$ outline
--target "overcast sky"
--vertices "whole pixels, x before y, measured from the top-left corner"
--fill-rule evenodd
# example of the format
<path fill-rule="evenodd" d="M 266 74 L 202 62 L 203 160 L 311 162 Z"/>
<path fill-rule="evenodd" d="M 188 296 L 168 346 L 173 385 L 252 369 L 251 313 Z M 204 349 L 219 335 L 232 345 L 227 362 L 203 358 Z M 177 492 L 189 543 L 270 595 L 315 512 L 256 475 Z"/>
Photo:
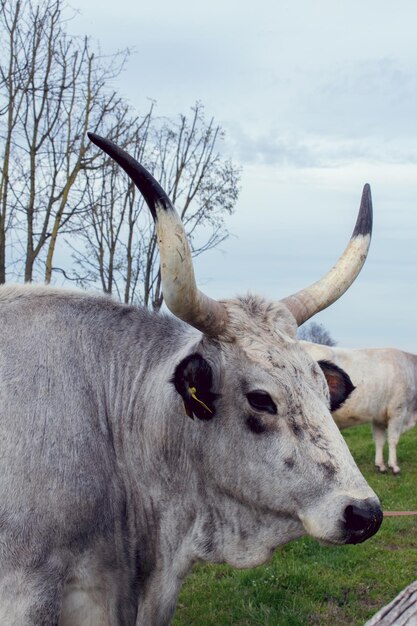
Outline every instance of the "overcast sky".
<path fill-rule="evenodd" d="M 157 103 L 156 114 L 172 116 L 186 112 L 199 99 L 205 106 L 207 117 L 213 116 L 227 133 L 221 151 L 243 167 L 240 196 L 235 213 L 226 223 L 232 236 L 219 247 L 195 260 L 198 285 L 214 299 L 254 291 L 275 300 L 294 292 L 321 277 L 342 253 L 354 226 L 364 182 L 371 183 L 374 207 L 374 234 L 368 259 L 357 281 L 341 299 L 314 319 L 325 326 L 341 347 L 396 347 L 417 353 L 417 18 L 416 0 L 348 0 L 258 0 L 254 2 L 211 0 L 203 3 L 189 0 L 140 2 L 132 0 L 87 0 L 79 4 L 79 15 L 67 26 L 70 33 L 87 34 L 100 43 L 103 54 L 128 46 L 134 49 L 125 71 L 113 86 L 143 114 L 153 98 Z"/>

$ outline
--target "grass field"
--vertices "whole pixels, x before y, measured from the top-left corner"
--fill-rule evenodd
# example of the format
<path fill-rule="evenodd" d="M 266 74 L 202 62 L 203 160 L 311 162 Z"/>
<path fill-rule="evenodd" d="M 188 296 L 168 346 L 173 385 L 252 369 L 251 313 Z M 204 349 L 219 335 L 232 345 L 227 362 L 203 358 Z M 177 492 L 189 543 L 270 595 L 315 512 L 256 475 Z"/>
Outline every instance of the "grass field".
<path fill-rule="evenodd" d="M 196 566 L 182 589 L 173 626 L 273 626 L 342 626 L 361 625 L 406 586 L 417 578 L 417 517 L 385 518 L 379 532 L 372 538 L 363 544 L 333 548 L 323 547 L 310 538 L 304 538 L 293 542 L 276 551 L 274 557 L 267 565 L 251 570 L 234 570 L 227 566 Z M 384 510 L 417 510 L 417 427 L 402 436 L 398 448 L 398 455 L 401 472 L 399 476 L 377 474 L 373 466 L 374 450 L 370 428 L 366 425 L 344 431 L 345 438 L 361 470 L 380 498 Z"/>

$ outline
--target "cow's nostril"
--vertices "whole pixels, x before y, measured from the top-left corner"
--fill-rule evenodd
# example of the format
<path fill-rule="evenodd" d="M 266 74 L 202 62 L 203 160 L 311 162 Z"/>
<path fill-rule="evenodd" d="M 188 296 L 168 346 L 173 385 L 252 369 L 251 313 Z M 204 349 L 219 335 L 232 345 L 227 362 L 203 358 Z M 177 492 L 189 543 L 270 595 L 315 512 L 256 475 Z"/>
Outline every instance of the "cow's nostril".
<path fill-rule="evenodd" d="M 345 524 L 347 529 L 353 531 L 359 531 L 363 530 L 367 528 L 372 519 L 371 515 L 369 510 L 357 505 L 348 505 L 345 510 Z"/>
<path fill-rule="evenodd" d="M 344 513 L 344 523 L 347 534 L 346 543 L 359 543 L 367 539 L 377 532 L 382 522 L 383 515 L 380 506 L 373 501 L 363 500 L 346 506 Z"/>

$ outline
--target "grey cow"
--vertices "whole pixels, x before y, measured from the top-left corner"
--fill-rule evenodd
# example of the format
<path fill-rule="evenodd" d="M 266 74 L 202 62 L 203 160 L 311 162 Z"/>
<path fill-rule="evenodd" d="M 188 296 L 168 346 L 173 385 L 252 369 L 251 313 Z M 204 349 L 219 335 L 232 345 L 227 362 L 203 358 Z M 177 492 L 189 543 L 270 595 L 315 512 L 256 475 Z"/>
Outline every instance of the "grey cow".
<path fill-rule="evenodd" d="M 197 289 L 183 226 L 164 191 L 145 169 L 112 143 L 94 135 L 90 138 L 120 163 L 142 191 L 156 222 L 165 300 L 174 317 L 120 304 L 106 297 L 37 286 L 1 286 L 0 295 L 0 624 L 10 626 L 157 626 L 169 624 L 182 581 L 195 561 L 226 562 L 237 567 L 252 567 L 267 561 L 276 547 L 307 533 L 327 544 L 360 543 L 375 533 L 383 519 L 379 502 L 355 464 L 329 412 L 329 402 L 342 402 L 351 389 L 349 377 L 336 366 L 318 365 L 296 341 L 296 326 L 333 302 L 351 284 L 364 262 L 370 241 L 371 207 L 369 188 L 365 188 L 357 225 L 341 261 L 319 282 L 277 303 L 250 296 L 221 302 L 210 299 Z"/>

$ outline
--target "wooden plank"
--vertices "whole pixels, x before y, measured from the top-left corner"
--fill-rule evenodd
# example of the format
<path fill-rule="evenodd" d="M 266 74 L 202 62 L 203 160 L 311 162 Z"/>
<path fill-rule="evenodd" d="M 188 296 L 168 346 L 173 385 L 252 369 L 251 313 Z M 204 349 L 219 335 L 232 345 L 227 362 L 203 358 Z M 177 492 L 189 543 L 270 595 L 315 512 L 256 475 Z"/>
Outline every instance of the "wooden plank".
<path fill-rule="evenodd" d="M 369 620 L 364 626 L 417 626 L 417 581 L 414 581 L 394 598 L 394 600 L 384 607 Z"/>

